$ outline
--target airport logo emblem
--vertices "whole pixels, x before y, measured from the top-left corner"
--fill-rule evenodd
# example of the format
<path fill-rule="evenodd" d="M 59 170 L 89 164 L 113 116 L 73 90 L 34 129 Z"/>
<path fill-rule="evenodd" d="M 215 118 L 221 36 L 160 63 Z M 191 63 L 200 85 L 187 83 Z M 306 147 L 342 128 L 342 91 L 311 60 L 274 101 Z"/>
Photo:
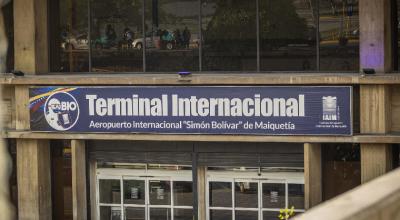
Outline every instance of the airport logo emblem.
<path fill-rule="evenodd" d="M 44 107 L 44 112 L 45 118 L 48 124 L 54 129 L 58 131 L 65 131 L 71 129 L 75 125 L 78 120 L 79 116 L 79 106 L 75 98 L 70 94 L 66 92 L 56 92 L 48 97 Z"/>
<path fill-rule="evenodd" d="M 322 97 L 323 111 L 322 109 L 323 113 L 322 119 L 325 121 L 333 121 L 338 120 L 338 116 L 337 101 L 337 97 L 335 96 L 324 96 Z"/>

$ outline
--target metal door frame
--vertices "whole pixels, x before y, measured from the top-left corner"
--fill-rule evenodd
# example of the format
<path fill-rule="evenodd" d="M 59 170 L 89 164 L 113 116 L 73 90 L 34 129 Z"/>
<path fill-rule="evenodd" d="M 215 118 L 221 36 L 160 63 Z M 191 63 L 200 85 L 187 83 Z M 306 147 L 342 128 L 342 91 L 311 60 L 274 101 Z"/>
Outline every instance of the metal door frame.
<path fill-rule="evenodd" d="M 289 196 L 288 188 L 289 184 L 304 184 L 304 179 L 293 178 L 290 173 L 282 176 L 282 179 L 276 178 L 265 178 L 265 176 L 249 175 L 243 175 L 247 177 L 241 177 L 240 172 L 237 172 L 238 176 L 229 177 L 228 172 L 218 171 L 208 172 L 206 180 L 206 219 L 210 220 L 210 210 L 232 210 L 232 220 L 235 220 L 235 211 L 247 211 L 245 210 L 253 211 L 257 208 L 237 208 L 235 204 L 235 182 L 243 182 L 258 183 L 258 220 L 263 220 L 263 211 L 273 211 L 279 213 L 281 208 L 263 208 L 263 202 L 262 198 L 263 194 L 263 183 L 278 183 L 285 184 L 285 208 L 288 208 Z M 232 207 L 210 207 L 210 200 L 209 196 L 210 194 L 210 190 L 209 186 L 210 182 L 226 182 L 231 183 L 231 189 Z M 295 212 L 304 212 L 304 209 L 295 209 Z"/>
<path fill-rule="evenodd" d="M 106 168 L 96 169 L 96 197 L 97 215 L 100 219 L 100 206 L 116 207 L 120 207 L 121 211 L 121 220 L 125 220 L 125 210 L 124 208 L 128 207 L 145 208 L 145 219 L 148 220 L 150 219 L 150 208 L 169 208 L 171 211 L 171 220 L 174 220 L 174 208 L 185 209 L 192 209 L 193 211 L 193 206 L 178 206 L 174 205 L 173 183 L 177 181 L 181 181 L 192 182 L 192 171 L 186 170 L 179 170 L 175 171 L 165 170 L 142 170 Z M 124 204 L 124 180 L 141 180 L 145 181 L 145 205 L 133 204 Z M 121 204 L 116 204 L 100 203 L 99 180 L 103 179 L 110 180 L 120 180 L 120 184 Z M 150 196 L 149 184 L 151 180 L 169 181 L 170 185 L 170 205 L 150 205 Z"/>

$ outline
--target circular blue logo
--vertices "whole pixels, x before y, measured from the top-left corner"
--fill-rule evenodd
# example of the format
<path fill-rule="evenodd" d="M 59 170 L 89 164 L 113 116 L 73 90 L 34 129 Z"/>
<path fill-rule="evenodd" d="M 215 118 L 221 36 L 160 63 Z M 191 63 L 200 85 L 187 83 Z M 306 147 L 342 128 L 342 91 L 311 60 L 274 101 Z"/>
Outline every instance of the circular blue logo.
<path fill-rule="evenodd" d="M 70 94 L 66 92 L 56 92 L 48 97 L 44 107 L 44 112 L 45 118 L 48 124 L 54 129 L 58 131 L 65 131 L 71 129 L 75 125 L 78 120 L 79 116 L 79 106 L 75 98 Z"/>

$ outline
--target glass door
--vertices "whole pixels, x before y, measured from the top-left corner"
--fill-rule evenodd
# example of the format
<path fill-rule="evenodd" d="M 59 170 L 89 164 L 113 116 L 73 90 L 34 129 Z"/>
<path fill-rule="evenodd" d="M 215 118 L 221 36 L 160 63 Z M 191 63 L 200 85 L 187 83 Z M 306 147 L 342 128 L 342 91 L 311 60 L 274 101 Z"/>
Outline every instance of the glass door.
<path fill-rule="evenodd" d="M 260 205 L 259 196 L 259 183 L 258 181 L 242 179 L 235 179 L 234 182 L 234 212 L 235 220 L 259 220 L 259 203 Z"/>
<path fill-rule="evenodd" d="M 133 178 L 129 177 L 124 177 L 122 181 L 123 181 L 123 203 L 125 220 L 146 220 L 147 212 L 147 206 L 146 206 L 148 198 L 146 191 L 147 190 L 146 183 L 146 179 L 137 177 Z"/>
<path fill-rule="evenodd" d="M 286 185 L 285 181 L 281 181 L 277 180 L 273 181 L 271 180 L 267 180 L 269 181 L 260 181 L 261 187 L 261 198 L 262 204 L 261 208 L 262 212 L 262 219 L 265 220 L 275 220 L 278 218 L 280 209 L 284 209 L 287 205 L 286 194 Z"/>
<path fill-rule="evenodd" d="M 168 178 L 152 178 L 147 180 L 149 188 L 149 200 L 148 204 L 149 220 L 168 220 L 172 219 L 172 211 L 171 207 L 172 203 L 171 198 L 172 200 L 171 189 L 171 180 Z"/>
<path fill-rule="evenodd" d="M 128 176 L 112 177 L 106 176 L 98 178 L 98 211 L 100 220 L 189 220 L 193 220 L 193 188 L 191 179 L 179 177 L 138 177 Z"/>
<path fill-rule="evenodd" d="M 271 180 L 249 179 L 216 178 L 208 179 L 207 188 L 207 220 L 214 220 L 274 220 L 278 219 L 280 209 L 295 207 L 295 213 L 299 213 L 304 212 L 304 184 L 300 183 L 291 183 L 286 180 Z"/>
<path fill-rule="evenodd" d="M 208 205 L 207 203 L 208 209 L 208 219 L 217 220 L 223 220 L 232 219 L 233 213 L 233 185 L 232 181 L 216 180 L 214 181 L 209 181 L 207 186 L 208 188 Z"/>
<path fill-rule="evenodd" d="M 97 190 L 98 215 L 100 220 L 122 220 L 121 205 L 121 180 L 117 177 L 110 177 L 106 179 L 98 179 L 97 184 L 98 185 Z"/>

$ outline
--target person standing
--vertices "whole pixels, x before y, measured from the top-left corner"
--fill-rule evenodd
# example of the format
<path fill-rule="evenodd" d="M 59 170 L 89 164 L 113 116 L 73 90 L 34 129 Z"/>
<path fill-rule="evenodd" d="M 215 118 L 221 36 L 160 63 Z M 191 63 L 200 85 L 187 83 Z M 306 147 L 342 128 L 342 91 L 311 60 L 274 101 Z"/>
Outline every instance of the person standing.
<path fill-rule="evenodd" d="M 105 32 L 107 43 L 107 44 L 111 46 L 111 47 L 115 45 L 116 37 L 117 39 L 116 33 L 114 29 L 111 24 L 108 24 L 106 27 L 106 32 Z"/>
<path fill-rule="evenodd" d="M 189 47 L 191 36 L 191 34 L 187 27 L 184 28 L 186 29 L 184 29 L 182 34 L 183 36 L 183 42 L 185 43 L 183 43 L 185 48 L 188 49 Z"/>

